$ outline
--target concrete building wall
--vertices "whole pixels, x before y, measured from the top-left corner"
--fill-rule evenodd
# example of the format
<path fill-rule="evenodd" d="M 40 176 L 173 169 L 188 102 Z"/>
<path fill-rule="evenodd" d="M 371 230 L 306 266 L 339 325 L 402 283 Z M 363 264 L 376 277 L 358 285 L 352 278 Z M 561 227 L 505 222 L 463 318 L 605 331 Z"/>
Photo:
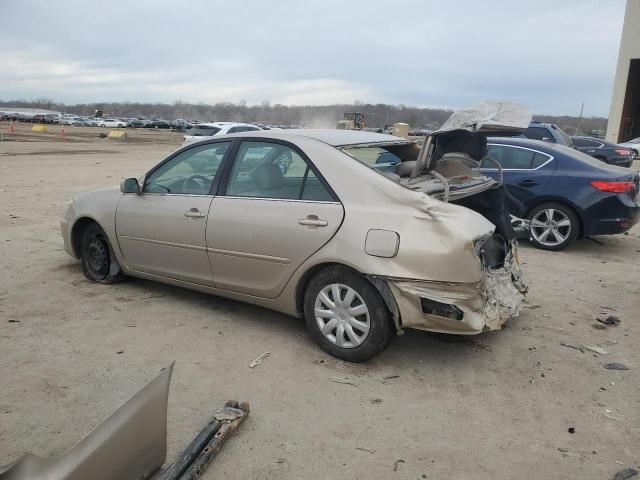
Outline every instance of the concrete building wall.
<path fill-rule="evenodd" d="M 640 127 L 640 109 L 635 104 L 640 101 L 640 78 L 636 79 L 640 71 L 640 0 L 627 0 L 625 12 L 624 23 L 614 84 L 611 105 L 607 130 L 606 139 L 614 143 L 623 142 L 627 140 L 625 133 L 629 131 L 629 121 L 635 122 L 634 131 Z"/>

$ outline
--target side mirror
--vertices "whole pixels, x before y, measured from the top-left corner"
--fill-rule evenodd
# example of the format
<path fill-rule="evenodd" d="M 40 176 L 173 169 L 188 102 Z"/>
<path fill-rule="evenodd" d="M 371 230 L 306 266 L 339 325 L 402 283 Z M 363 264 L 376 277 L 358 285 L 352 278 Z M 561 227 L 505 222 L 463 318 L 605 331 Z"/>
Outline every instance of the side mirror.
<path fill-rule="evenodd" d="M 137 178 L 128 178 L 122 180 L 120 186 L 120 191 L 123 193 L 131 193 L 140 194 L 140 187 Z"/>
<path fill-rule="evenodd" d="M 554 139 L 550 137 L 544 137 L 543 136 L 542 141 L 549 143 L 556 143 Z"/>

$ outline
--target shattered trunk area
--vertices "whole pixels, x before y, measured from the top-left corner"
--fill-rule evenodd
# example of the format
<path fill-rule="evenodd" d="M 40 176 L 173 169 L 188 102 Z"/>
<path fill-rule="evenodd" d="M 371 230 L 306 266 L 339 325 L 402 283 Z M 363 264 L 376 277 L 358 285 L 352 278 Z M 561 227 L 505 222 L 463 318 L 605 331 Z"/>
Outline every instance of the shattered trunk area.
<path fill-rule="evenodd" d="M 388 284 L 395 297 L 402 321 L 402 328 L 413 328 L 444 333 L 475 334 L 491 330 L 498 330 L 509 318 L 518 316 L 528 288 L 522 279 L 517 253 L 517 242 L 504 242 L 500 235 L 493 234 L 475 242 L 476 251 L 482 263 L 482 279 L 474 284 L 431 281 L 418 281 L 403 279 L 387 279 Z"/>
<path fill-rule="evenodd" d="M 485 330 L 496 330 L 501 328 L 505 320 L 519 315 L 521 306 L 528 289 L 521 277 L 519 261 L 517 255 L 517 246 L 514 242 L 506 253 L 503 263 L 500 267 L 493 269 L 490 266 L 484 279 L 484 290 L 485 300 L 483 311 L 486 318 Z"/>

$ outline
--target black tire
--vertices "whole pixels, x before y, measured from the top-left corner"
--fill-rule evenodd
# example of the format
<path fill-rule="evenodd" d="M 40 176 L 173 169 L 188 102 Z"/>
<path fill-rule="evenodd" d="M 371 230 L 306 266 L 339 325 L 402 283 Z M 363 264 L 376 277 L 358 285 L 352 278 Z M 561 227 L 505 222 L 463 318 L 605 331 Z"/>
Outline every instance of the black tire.
<path fill-rule="evenodd" d="M 576 240 L 580 231 L 580 222 L 575 212 L 568 206 L 564 204 L 556 202 L 547 202 L 537 206 L 528 214 L 527 218 L 532 221 L 531 228 L 531 241 L 537 248 L 552 251 L 558 251 L 565 248 Z M 557 226 L 560 223 L 556 220 L 567 218 L 569 222 L 569 231 L 562 227 L 556 227 L 558 233 L 565 238 L 562 242 L 553 236 L 553 231 L 550 235 L 555 239 L 556 243 L 550 244 L 544 241 L 540 241 L 543 235 L 538 235 L 537 232 L 544 231 L 544 227 L 539 227 L 534 231 L 535 226 L 533 222 L 538 216 L 546 218 L 547 216 L 544 212 L 548 210 L 552 210 L 557 213 L 552 215 Z"/>
<path fill-rule="evenodd" d="M 124 279 L 124 275 L 121 270 L 115 257 L 107 236 L 98 224 L 94 223 L 88 226 L 83 233 L 81 243 L 81 262 L 84 274 L 86 278 L 97 283 L 108 284 L 116 283 Z"/>
<path fill-rule="evenodd" d="M 382 352 L 389 344 L 396 333 L 391 315 L 380 295 L 373 285 L 364 278 L 353 271 L 340 267 L 329 267 L 319 272 L 312 278 L 307 287 L 304 298 L 304 310 L 306 323 L 311 335 L 321 348 L 333 356 L 349 362 L 363 362 Z M 316 302 L 321 291 L 334 284 L 342 285 L 344 294 L 341 300 L 346 298 L 347 292 L 351 289 L 355 291 L 358 297 L 351 301 L 350 305 L 360 306 L 361 299 L 368 310 L 368 315 L 356 315 L 351 318 L 364 322 L 368 321 L 369 328 L 368 332 L 359 345 L 347 347 L 338 346 L 336 342 L 329 339 L 322 333 L 319 323 L 324 320 L 317 320 L 315 312 Z M 337 339 L 338 331 L 336 326 L 330 335 Z M 347 332 L 343 332 L 342 338 L 348 339 Z M 351 326 L 353 332 L 354 327 L 356 332 L 362 334 L 356 327 Z"/>

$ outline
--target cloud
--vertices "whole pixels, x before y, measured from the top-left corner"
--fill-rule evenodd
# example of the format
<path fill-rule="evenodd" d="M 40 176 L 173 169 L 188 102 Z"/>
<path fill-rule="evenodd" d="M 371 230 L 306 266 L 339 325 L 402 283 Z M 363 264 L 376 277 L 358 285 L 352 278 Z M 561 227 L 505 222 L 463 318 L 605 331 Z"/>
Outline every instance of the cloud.
<path fill-rule="evenodd" d="M 624 10 L 623 0 L 583 0 L 515 2 L 505 0 L 444 2 L 409 0 L 380 4 L 363 0 L 325 0 L 264 2 L 245 0 L 231 2 L 192 0 L 188 4 L 172 1 L 139 1 L 111 0 L 107 5 L 75 0 L 56 3 L 23 0 L 19 2 L 0 2 L 3 27 L 0 31 L 0 98 L 49 97 L 68 102 L 117 101 L 246 101 L 250 103 L 321 104 L 356 101 L 432 105 L 463 106 L 487 99 L 507 99 L 521 102 L 540 113 L 575 113 L 584 100 L 586 115 L 607 115 L 612 84 Z"/>
<path fill-rule="evenodd" d="M 185 101 L 210 103 L 245 100 L 251 103 L 259 103 L 265 100 L 285 104 L 326 104 L 338 102 L 352 102 L 356 99 L 372 97 L 372 92 L 367 86 L 348 81 L 326 78 L 307 80 L 295 80 L 251 79 L 251 72 L 255 71 L 255 66 L 247 62 L 228 59 L 210 62 L 206 65 L 186 70 L 168 71 L 164 69 L 129 69 L 92 66 L 83 62 L 67 60 L 52 48 L 42 47 L 32 51 L 0 52 L 0 64 L 5 67 L 0 74 L 0 83 L 5 91 L 13 91 L 17 97 L 25 97 L 34 92 L 43 92 L 60 100 L 73 101 L 78 91 L 89 97 L 98 98 L 103 101 L 120 100 L 172 101 L 178 99 Z"/>

